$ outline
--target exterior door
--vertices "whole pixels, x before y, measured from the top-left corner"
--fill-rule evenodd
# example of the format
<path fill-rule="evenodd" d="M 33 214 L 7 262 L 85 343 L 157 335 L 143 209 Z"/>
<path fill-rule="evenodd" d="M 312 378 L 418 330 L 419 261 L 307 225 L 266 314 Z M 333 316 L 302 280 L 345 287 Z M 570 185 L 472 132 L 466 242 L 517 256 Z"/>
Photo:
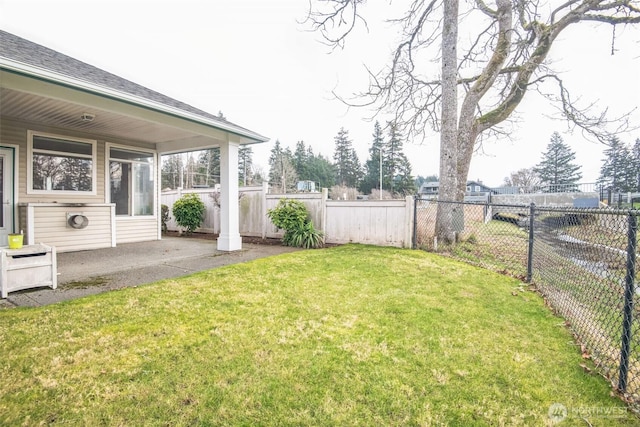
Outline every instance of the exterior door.
<path fill-rule="evenodd" d="M 0 199 L 2 203 L 0 210 L 0 246 L 8 246 L 8 234 L 14 232 L 14 172 L 13 168 L 14 162 L 14 152 L 12 149 L 0 148 Z"/>

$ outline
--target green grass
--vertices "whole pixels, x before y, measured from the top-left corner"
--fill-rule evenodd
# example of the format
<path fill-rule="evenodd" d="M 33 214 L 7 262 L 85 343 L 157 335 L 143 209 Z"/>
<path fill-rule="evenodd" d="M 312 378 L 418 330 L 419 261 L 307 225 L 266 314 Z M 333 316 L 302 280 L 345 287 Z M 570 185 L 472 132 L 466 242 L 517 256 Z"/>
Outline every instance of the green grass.
<path fill-rule="evenodd" d="M 560 426 L 587 425 L 578 414 L 597 407 L 600 415 L 586 417 L 591 425 L 639 425 L 638 419 L 626 411 L 603 378 L 586 370 L 591 362 L 584 360 L 561 319 L 553 316 L 538 295 L 523 288 L 520 281 L 422 251 L 349 245 L 328 249 L 299 252 L 239 264 L 137 288 L 132 288 L 36 309 L 0 310 L 0 425 L 70 424 L 75 425 L 418 425 L 485 426 L 552 425 L 547 409 L 555 402 L 569 408 L 569 416 Z M 602 417 L 603 411 L 616 413 L 616 419 Z"/>
<path fill-rule="evenodd" d="M 517 225 L 502 221 L 493 220 L 486 223 L 475 221 L 469 221 L 466 225 L 465 233 L 463 233 L 461 242 L 444 250 L 447 254 L 469 263 L 500 272 L 504 272 L 518 277 L 526 275 L 527 267 L 528 231 L 521 229 Z"/>

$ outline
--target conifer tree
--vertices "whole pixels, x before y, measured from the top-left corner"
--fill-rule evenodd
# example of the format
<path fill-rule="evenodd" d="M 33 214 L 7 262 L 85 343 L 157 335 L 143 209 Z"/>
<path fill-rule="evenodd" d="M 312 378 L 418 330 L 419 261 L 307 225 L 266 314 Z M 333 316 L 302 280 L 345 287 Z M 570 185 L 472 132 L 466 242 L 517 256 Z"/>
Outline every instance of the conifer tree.
<path fill-rule="evenodd" d="M 624 143 L 620 141 L 617 137 L 613 137 L 607 149 L 603 152 L 605 156 L 600 172 L 598 183 L 604 187 L 616 191 L 632 191 L 634 187 L 634 181 L 630 172 L 631 166 L 630 151 Z"/>
<path fill-rule="evenodd" d="M 389 122 L 388 127 L 389 131 L 388 138 L 383 151 L 383 174 L 389 182 L 387 188 L 393 195 L 403 195 L 414 194 L 416 191 L 415 183 L 411 175 L 411 165 L 403 151 L 403 145 L 402 136 L 399 132 L 395 123 Z"/>
<path fill-rule="evenodd" d="M 199 175 L 199 178 L 197 184 L 205 185 L 210 187 L 217 183 L 220 183 L 220 148 L 212 148 L 212 149 L 201 151 L 198 157 L 197 167 Z"/>
<path fill-rule="evenodd" d="M 181 154 L 171 154 L 162 156 L 162 166 L 161 170 L 162 182 L 162 188 L 176 189 L 181 186 L 181 175 L 184 167 Z"/>
<path fill-rule="evenodd" d="M 363 194 L 370 194 L 372 189 L 376 188 L 380 190 L 380 158 L 382 154 L 381 152 L 384 148 L 384 138 L 381 126 L 377 120 L 374 125 L 374 131 L 372 135 L 373 138 L 371 147 L 369 149 L 369 158 L 366 162 L 364 176 L 360 184 L 359 189 Z M 389 188 L 384 183 L 384 175 L 383 178 L 383 188 Z"/>
<path fill-rule="evenodd" d="M 361 176 L 361 167 L 356 153 L 353 147 L 352 141 L 348 138 L 348 131 L 342 127 L 334 139 L 335 143 L 334 156 L 334 164 L 336 171 L 336 179 L 338 184 L 352 188 L 357 188 Z"/>
<path fill-rule="evenodd" d="M 270 185 L 274 190 L 282 193 L 286 193 L 295 190 L 298 179 L 297 174 L 293 164 L 292 158 L 293 156 L 289 148 L 285 149 L 282 148 L 279 140 L 276 141 L 271 151 L 269 162 L 270 171 L 269 172 L 269 181 Z"/>
<path fill-rule="evenodd" d="M 308 157 L 308 166 L 309 180 L 310 180 L 316 183 L 322 188 L 329 188 L 335 185 L 336 181 L 336 177 L 335 168 L 328 159 L 319 154 Z"/>
<path fill-rule="evenodd" d="M 630 166 L 631 182 L 635 188 L 631 191 L 640 192 L 640 138 L 637 138 L 631 150 L 631 162 Z"/>
<path fill-rule="evenodd" d="M 549 192 L 567 191 L 571 191 L 571 184 L 577 184 L 582 177 L 580 170 L 581 166 L 574 163 L 575 159 L 575 154 L 567 144 L 563 140 L 558 132 L 554 132 L 552 135 L 546 151 L 542 154 L 542 161 L 533 168 L 534 172 L 539 176 L 541 184 L 548 186 Z"/>
<path fill-rule="evenodd" d="M 241 146 L 238 155 L 239 181 L 243 186 L 250 185 L 253 181 L 253 163 L 252 156 L 253 152 L 251 146 Z"/>
<path fill-rule="evenodd" d="M 296 143 L 296 148 L 292 158 L 293 165 L 297 173 L 300 180 L 312 180 L 309 176 L 308 165 L 310 158 L 309 154 L 309 150 L 305 147 L 305 143 L 301 140 Z"/>

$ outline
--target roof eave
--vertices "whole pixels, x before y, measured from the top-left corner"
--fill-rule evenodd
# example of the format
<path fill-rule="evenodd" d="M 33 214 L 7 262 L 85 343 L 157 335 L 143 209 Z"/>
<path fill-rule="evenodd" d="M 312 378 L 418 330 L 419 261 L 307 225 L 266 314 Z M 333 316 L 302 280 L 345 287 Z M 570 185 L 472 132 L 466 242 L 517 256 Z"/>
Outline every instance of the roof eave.
<path fill-rule="evenodd" d="M 249 140 L 248 143 L 260 143 L 270 141 L 267 137 L 229 123 L 215 121 L 205 117 L 147 99 L 78 79 L 10 59 L 0 56 L 0 68 L 8 71 L 67 86 L 98 95 L 118 100 L 162 113 L 167 114 L 238 135 Z"/>

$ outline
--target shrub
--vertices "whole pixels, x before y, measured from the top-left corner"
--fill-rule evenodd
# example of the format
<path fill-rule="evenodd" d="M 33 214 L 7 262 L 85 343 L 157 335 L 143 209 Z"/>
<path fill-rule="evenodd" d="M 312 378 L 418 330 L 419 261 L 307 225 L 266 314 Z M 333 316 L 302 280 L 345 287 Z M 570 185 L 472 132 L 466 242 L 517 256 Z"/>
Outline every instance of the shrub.
<path fill-rule="evenodd" d="M 324 242 L 323 233 L 320 231 L 315 229 L 310 220 L 299 228 L 292 231 L 290 240 L 291 246 L 300 247 L 307 249 L 322 247 Z"/>
<path fill-rule="evenodd" d="M 205 205 L 197 194 L 193 193 L 189 193 L 184 195 L 173 204 L 173 214 L 178 225 L 185 228 L 187 233 L 189 234 L 195 231 L 202 223 L 204 217 Z"/>
<path fill-rule="evenodd" d="M 329 191 L 329 195 L 330 199 L 335 200 L 357 200 L 358 196 L 360 193 L 357 189 L 339 185 L 331 187 Z"/>
<path fill-rule="evenodd" d="M 166 233 L 168 229 L 167 227 L 167 223 L 170 219 L 170 211 L 168 206 L 162 203 L 161 208 L 161 213 L 162 233 Z"/>
<path fill-rule="evenodd" d="M 300 201 L 289 199 L 281 199 L 276 207 L 268 211 L 267 215 L 273 224 L 279 229 L 286 230 L 282 240 L 284 245 L 288 246 L 308 248 L 317 248 L 322 246 L 324 241 L 322 232 L 314 228 L 309 216 L 306 206 Z"/>

